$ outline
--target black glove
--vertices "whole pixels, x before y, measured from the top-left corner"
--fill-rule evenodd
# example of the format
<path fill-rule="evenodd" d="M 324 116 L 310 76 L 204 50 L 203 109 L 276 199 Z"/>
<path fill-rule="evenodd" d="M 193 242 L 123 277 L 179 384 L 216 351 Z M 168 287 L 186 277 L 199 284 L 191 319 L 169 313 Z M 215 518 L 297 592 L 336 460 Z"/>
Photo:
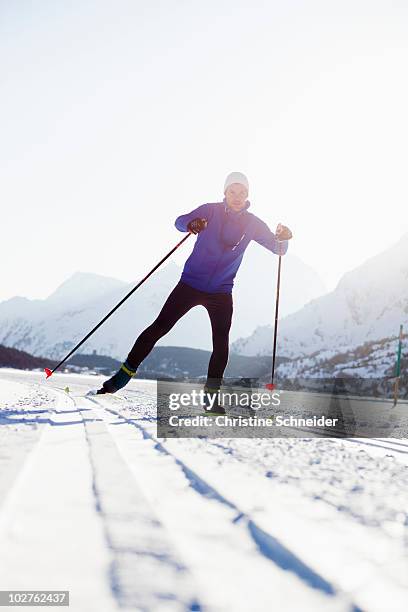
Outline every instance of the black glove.
<path fill-rule="evenodd" d="M 279 223 L 276 230 L 275 235 L 277 240 L 280 241 L 288 240 L 292 238 L 292 233 L 290 229 L 286 226 L 283 225 Z"/>
<path fill-rule="evenodd" d="M 207 227 L 207 220 L 203 218 L 195 218 L 189 223 L 187 227 L 188 231 L 194 234 L 197 234 L 201 231 Z"/>

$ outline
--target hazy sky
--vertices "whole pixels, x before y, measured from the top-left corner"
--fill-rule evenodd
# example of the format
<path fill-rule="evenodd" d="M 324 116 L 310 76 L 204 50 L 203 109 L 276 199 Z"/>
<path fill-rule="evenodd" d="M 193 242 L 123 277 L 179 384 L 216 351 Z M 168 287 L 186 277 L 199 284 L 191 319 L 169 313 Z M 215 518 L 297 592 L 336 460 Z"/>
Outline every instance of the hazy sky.
<path fill-rule="evenodd" d="M 204 202 L 221 200 L 224 175 L 233 170 L 245 171 L 250 181 L 251 210 L 274 228 L 279 221 L 291 227 L 294 235 L 290 250 L 316 269 L 331 290 L 346 271 L 396 242 L 408 229 L 407 199 L 408 137 L 408 2 L 387 0 L 275 1 L 132 0 L 22 1 L 0 0 L 0 137 L 1 267 L 0 300 L 16 295 L 44 298 L 76 270 L 94 272 L 131 281 L 140 279 L 182 236 L 174 227 L 175 218 Z M 175 261 L 182 264 L 192 246 L 185 245 Z"/>

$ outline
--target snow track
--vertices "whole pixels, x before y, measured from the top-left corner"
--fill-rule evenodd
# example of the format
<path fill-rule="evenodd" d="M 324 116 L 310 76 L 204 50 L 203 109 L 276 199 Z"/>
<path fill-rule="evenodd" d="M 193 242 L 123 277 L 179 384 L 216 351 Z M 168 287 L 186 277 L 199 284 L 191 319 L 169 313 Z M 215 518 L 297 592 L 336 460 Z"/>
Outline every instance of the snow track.
<path fill-rule="evenodd" d="M 115 609 L 156 611 L 201 610 L 217 611 L 340 611 L 401 612 L 407 608 L 408 566 L 407 510 L 408 448 L 405 440 L 309 439 L 157 439 L 155 419 L 155 384 L 136 380 L 118 396 L 83 397 L 87 389 L 98 384 L 94 377 L 55 375 L 45 386 L 35 374 L 3 370 L 0 374 L 0 442 L 0 589 L 70 589 L 72 611 L 96 609 L 108 612 Z M 62 391 L 68 383 L 71 392 Z"/>
<path fill-rule="evenodd" d="M 309 599 L 310 609 L 321 604 L 327 609 L 359 609 L 352 605 L 341 606 L 337 600 L 332 602 L 321 597 L 322 594 L 330 596 L 336 595 L 336 588 L 312 569 L 281 543 L 271 534 L 261 528 L 253 518 L 210 483 L 208 476 L 204 478 L 188 465 L 188 459 L 183 461 L 135 420 L 124 417 L 120 411 L 105 405 L 105 409 L 120 419 L 116 423 L 124 422 L 138 428 L 143 442 L 151 442 L 147 448 L 167 459 L 167 471 L 170 478 L 174 479 L 175 475 L 169 473 L 179 471 L 178 477 L 185 478 L 185 485 L 207 501 L 215 502 L 219 507 L 214 526 L 207 523 L 205 538 L 222 538 L 231 549 L 229 553 L 235 557 L 233 564 L 242 571 L 245 578 L 246 585 L 237 590 L 236 573 L 228 575 L 231 569 L 231 558 L 227 564 L 224 551 L 218 559 L 213 556 L 213 565 L 208 576 L 208 581 L 212 582 L 217 574 L 222 576 L 219 589 L 227 590 L 227 581 L 231 581 L 228 599 L 232 609 L 248 609 L 250 605 L 251 595 L 260 583 L 269 582 L 269 588 L 264 587 L 264 601 L 258 603 L 263 610 L 273 600 L 280 599 L 280 605 L 295 609 L 301 590 L 304 603 Z M 160 488 L 151 479 L 151 475 L 144 475 L 144 489 L 162 503 L 166 495 L 164 478 Z M 191 504 L 190 493 L 187 488 L 184 508 L 180 503 L 180 510 L 175 517 L 183 516 L 182 530 L 186 532 L 187 526 L 184 516 Z M 121 435 L 114 434 L 123 452 L 132 463 L 131 454 L 126 448 Z M 209 520 L 207 502 L 200 509 L 200 521 L 206 524 Z M 149 464 L 161 461 L 159 457 L 148 457 L 144 454 L 143 468 L 149 470 Z M 206 548 L 204 543 L 198 539 L 196 545 L 198 549 Z M 318 592 L 313 596 L 304 587 L 310 587 Z M 174 519 L 170 518 L 170 531 L 174 529 Z M 279 570 L 289 571 L 288 576 L 282 576 Z M 110 399 L 100 401 L 100 405 L 111 403 Z M 273 567 L 268 563 L 263 563 L 263 558 L 273 563 Z M 167 522 L 166 513 L 163 513 L 163 520 Z M 241 598 L 245 591 L 244 606 Z M 188 541 L 193 534 L 186 536 Z"/>

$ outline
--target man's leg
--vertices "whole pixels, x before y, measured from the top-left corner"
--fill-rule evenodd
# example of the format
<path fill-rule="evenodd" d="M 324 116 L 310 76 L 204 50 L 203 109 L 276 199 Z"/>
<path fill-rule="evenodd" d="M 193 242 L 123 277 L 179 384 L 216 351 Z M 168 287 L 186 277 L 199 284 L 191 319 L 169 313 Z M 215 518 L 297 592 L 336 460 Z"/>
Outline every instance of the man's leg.
<path fill-rule="evenodd" d="M 206 388 L 219 389 L 221 385 L 224 372 L 228 361 L 229 351 L 229 333 L 232 321 L 233 307 L 232 294 L 226 294 L 217 293 L 210 296 L 205 306 L 209 314 L 212 328 L 212 333 L 213 351 L 209 362 Z"/>
<path fill-rule="evenodd" d="M 145 358 L 146 358 L 158 340 L 170 331 L 177 321 L 189 311 L 194 306 L 198 304 L 197 291 L 193 288 L 183 283 L 179 282 L 170 294 L 155 321 L 140 334 L 128 355 L 127 360 L 135 370 Z"/>
<path fill-rule="evenodd" d="M 100 392 L 113 393 L 126 385 L 135 374 L 141 362 L 145 359 L 159 339 L 171 330 L 175 323 L 194 306 L 199 303 L 196 290 L 188 285 L 184 283 L 179 282 L 172 291 L 168 297 L 159 314 L 155 321 L 141 333 L 135 342 L 126 360 L 117 373 L 110 379 L 104 382 L 103 388 Z"/>

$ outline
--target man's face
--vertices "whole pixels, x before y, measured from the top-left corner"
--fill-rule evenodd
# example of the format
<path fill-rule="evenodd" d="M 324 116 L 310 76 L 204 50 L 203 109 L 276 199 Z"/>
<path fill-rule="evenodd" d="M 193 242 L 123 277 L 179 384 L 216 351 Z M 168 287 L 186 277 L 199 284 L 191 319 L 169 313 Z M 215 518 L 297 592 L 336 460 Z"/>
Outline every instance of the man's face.
<path fill-rule="evenodd" d="M 247 200 L 248 192 L 245 186 L 238 183 L 232 183 L 227 189 L 225 193 L 226 201 L 228 207 L 235 211 L 238 211 L 243 209 Z"/>

